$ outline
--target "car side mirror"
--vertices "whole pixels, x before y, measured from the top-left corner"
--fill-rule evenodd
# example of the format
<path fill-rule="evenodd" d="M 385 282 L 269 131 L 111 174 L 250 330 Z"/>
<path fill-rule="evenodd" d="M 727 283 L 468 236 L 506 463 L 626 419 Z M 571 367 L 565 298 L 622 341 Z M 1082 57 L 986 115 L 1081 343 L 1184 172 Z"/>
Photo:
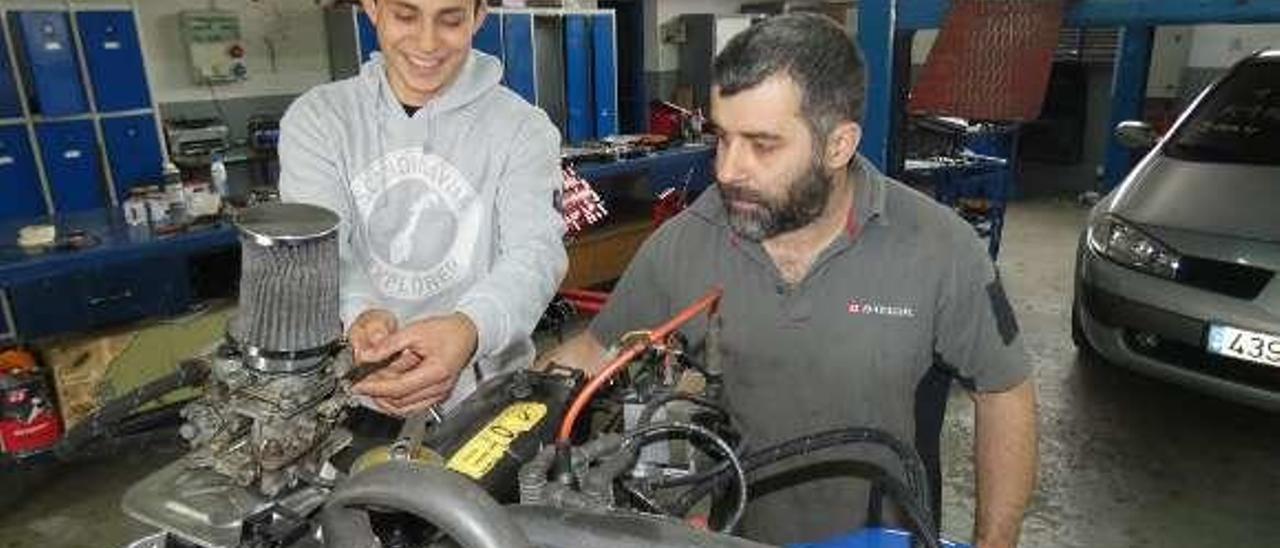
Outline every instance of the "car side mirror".
<path fill-rule="evenodd" d="M 1122 122 L 1116 126 L 1115 133 L 1117 139 L 1122 146 L 1132 149 L 1149 149 L 1155 146 L 1158 140 L 1156 132 L 1150 124 L 1144 121 L 1135 121 L 1131 120 Z"/>

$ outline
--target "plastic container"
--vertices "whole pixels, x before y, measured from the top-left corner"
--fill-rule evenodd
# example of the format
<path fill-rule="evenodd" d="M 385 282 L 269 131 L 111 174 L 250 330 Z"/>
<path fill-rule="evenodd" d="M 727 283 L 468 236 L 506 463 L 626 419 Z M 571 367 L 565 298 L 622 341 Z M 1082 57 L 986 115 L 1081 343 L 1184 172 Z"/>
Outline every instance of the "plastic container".
<path fill-rule="evenodd" d="M 228 192 L 227 174 L 224 157 L 222 153 L 218 152 L 211 155 L 210 174 L 210 179 L 217 194 L 223 199 L 228 198 Z"/>
<path fill-rule="evenodd" d="M 155 186 L 143 187 L 148 216 L 150 221 L 153 226 L 167 224 L 169 221 L 169 202 L 167 198 L 160 188 Z"/>
<path fill-rule="evenodd" d="M 130 226 L 144 226 L 148 224 L 149 215 L 145 189 L 139 188 L 135 188 L 130 190 L 128 197 L 123 201 L 122 206 L 125 222 Z"/>

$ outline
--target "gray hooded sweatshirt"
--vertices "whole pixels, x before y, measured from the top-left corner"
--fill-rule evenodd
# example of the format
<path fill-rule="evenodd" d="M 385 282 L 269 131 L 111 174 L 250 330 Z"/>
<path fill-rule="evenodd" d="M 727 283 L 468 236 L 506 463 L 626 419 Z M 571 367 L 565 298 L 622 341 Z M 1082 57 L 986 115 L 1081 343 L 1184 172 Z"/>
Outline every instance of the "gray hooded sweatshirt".
<path fill-rule="evenodd" d="M 378 55 L 364 65 L 359 76 L 313 88 L 293 103 L 280 123 L 280 190 L 283 201 L 316 204 L 340 215 L 341 315 L 347 327 L 366 308 L 385 308 L 396 314 L 401 325 L 415 320 L 462 311 L 478 326 L 479 335 L 474 374 L 463 372 L 446 407 L 472 393 L 477 377 L 532 363 L 532 331 L 568 267 L 561 219 L 553 198 L 562 185 L 558 131 L 543 112 L 500 85 L 502 66 L 495 58 L 473 50 L 455 82 L 409 117 L 388 84 L 385 66 Z"/>

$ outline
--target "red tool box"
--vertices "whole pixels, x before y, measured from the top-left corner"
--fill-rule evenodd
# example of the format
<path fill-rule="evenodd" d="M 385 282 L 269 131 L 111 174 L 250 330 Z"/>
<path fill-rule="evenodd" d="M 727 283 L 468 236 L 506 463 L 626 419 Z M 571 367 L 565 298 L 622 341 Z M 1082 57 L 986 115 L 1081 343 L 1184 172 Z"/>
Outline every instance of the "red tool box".
<path fill-rule="evenodd" d="M 23 456 L 51 449 L 61 436 L 61 425 L 44 376 L 36 367 L 34 358 L 24 351 L 14 349 L 0 352 L 0 453 L 15 456 Z"/>

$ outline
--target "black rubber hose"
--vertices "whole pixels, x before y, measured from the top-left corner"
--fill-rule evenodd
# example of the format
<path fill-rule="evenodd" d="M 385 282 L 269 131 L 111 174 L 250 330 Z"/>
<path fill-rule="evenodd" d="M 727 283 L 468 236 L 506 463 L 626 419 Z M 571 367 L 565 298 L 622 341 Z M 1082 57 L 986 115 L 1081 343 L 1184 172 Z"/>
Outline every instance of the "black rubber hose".
<path fill-rule="evenodd" d="M 209 367 L 202 360 L 185 360 L 180 363 L 177 371 L 135 389 L 116 399 L 107 402 L 102 408 L 79 423 L 66 434 L 55 447 L 55 453 L 60 459 L 70 460 L 88 443 L 101 436 L 108 435 L 137 409 L 153 401 L 177 390 L 203 383 L 209 373 Z"/>
<path fill-rule="evenodd" d="M 745 468 L 732 447 L 722 438 L 707 428 L 692 424 L 672 422 L 673 423 L 659 423 L 636 429 L 624 435 L 624 450 L 635 451 L 644 445 L 647 439 L 651 437 L 676 433 L 701 437 L 710 441 L 716 445 L 729 463 L 738 487 L 738 495 L 734 512 L 718 532 L 730 534 L 744 515 L 749 496 Z M 677 515 L 683 516 L 687 510 Z"/>
<path fill-rule="evenodd" d="M 723 418 L 728 423 L 731 430 L 736 435 L 738 430 L 734 424 L 733 416 L 718 403 L 708 398 L 691 394 L 671 392 L 663 395 L 651 401 L 646 404 L 637 420 L 637 428 L 645 426 L 651 423 L 653 415 L 664 406 L 675 401 L 686 401 L 712 411 Z M 729 472 L 729 462 L 721 461 L 704 471 L 686 476 L 643 481 L 644 486 L 650 488 L 666 488 L 703 482 L 711 477 Z M 736 452 L 741 447 L 735 447 Z"/>
<path fill-rule="evenodd" d="M 186 446 L 177 432 L 183 421 L 180 413 L 185 403 L 175 403 L 130 415 L 113 426 L 109 434 L 98 437 L 90 444 L 81 445 L 71 454 L 59 457 L 60 462 L 69 463 L 115 455 L 144 448 L 148 451 L 168 451 L 177 454 Z"/>
<path fill-rule="evenodd" d="M 930 498 L 926 483 L 924 466 L 919 456 L 912 448 L 886 432 L 870 428 L 845 428 L 825 431 L 787 441 L 750 453 L 741 459 L 748 473 L 765 466 L 786 459 L 837 446 L 858 443 L 869 443 L 886 446 L 898 456 L 903 465 L 907 485 L 923 508 L 930 508 Z M 730 479 L 726 474 L 720 474 L 691 488 L 675 502 L 673 510 L 683 513 L 699 500 Z"/>
<path fill-rule="evenodd" d="M 325 546 L 329 548 L 378 548 L 382 545 L 371 528 L 368 507 L 405 512 L 431 523 L 464 548 L 533 548 L 526 536 L 504 509 L 478 485 L 443 467 L 410 462 L 392 461 L 363 471 L 345 481 L 332 493 L 320 516 Z"/>

